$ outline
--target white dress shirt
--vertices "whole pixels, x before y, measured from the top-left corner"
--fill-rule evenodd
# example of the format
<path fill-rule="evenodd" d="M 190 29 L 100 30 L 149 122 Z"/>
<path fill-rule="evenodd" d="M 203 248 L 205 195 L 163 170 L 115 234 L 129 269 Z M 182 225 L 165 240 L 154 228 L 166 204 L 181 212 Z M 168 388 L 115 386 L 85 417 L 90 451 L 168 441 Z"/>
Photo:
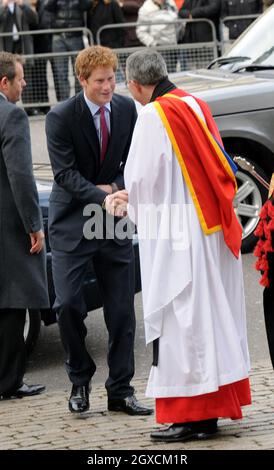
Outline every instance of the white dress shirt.
<path fill-rule="evenodd" d="M 84 98 L 93 118 L 98 137 L 101 146 L 101 137 L 100 118 L 100 113 L 99 111 L 101 107 L 97 104 L 89 100 L 85 94 L 84 92 Z M 110 135 L 110 118 L 111 108 L 110 103 L 106 103 L 104 106 L 106 122 L 108 129 Z"/>

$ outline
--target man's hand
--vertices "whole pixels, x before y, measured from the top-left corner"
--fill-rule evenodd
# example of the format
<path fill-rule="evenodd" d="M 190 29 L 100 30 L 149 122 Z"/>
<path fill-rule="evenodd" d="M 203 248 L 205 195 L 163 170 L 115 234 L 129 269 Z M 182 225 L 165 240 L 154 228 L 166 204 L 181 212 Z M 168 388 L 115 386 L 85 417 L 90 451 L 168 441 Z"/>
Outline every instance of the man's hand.
<path fill-rule="evenodd" d="M 105 201 L 105 205 L 106 211 L 110 214 L 114 216 L 123 217 L 127 215 L 128 194 L 126 190 L 121 190 L 119 191 L 118 191 L 113 194 L 107 195 Z"/>
<path fill-rule="evenodd" d="M 32 254 L 36 253 L 40 253 L 43 248 L 44 244 L 44 233 L 41 229 L 40 231 L 31 233 L 29 234 L 31 241 L 31 246 L 30 253 Z"/>
<path fill-rule="evenodd" d="M 112 193 L 112 189 L 111 185 L 96 185 L 96 187 L 97 187 L 105 192 L 108 192 L 106 193 L 110 194 Z"/>

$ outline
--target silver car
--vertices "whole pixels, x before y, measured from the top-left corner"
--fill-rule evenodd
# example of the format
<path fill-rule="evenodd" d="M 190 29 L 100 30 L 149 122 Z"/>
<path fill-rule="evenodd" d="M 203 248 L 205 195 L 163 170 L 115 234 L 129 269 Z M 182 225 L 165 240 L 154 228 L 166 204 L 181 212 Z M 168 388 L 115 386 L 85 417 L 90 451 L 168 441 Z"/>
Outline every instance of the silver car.
<path fill-rule="evenodd" d="M 220 131 L 226 151 L 232 155 L 243 157 L 253 163 L 258 173 L 269 181 L 274 168 L 274 5 L 262 15 L 242 34 L 225 55 L 217 59 L 206 69 L 175 74 L 170 77 L 177 86 L 205 100 L 210 106 Z M 235 210 L 243 228 L 243 237 L 242 252 L 249 252 L 253 247 L 256 240 L 253 233 L 258 223 L 260 209 L 267 196 L 267 191 L 252 175 L 241 170 L 237 172 L 238 190 L 234 204 Z"/>

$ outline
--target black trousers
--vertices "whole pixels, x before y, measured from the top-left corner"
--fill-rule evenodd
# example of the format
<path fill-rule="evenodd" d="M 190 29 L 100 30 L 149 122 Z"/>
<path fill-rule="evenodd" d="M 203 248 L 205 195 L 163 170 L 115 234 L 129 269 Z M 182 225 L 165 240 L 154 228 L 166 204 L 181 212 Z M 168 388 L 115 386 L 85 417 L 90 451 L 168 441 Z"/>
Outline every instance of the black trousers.
<path fill-rule="evenodd" d="M 108 343 L 108 357 L 109 375 L 105 384 L 109 398 L 122 398 L 134 394 L 130 382 L 134 374 L 134 347 L 135 325 L 134 300 L 134 263 L 133 250 L 131 241 L 123 245 L 118 245 L 112 240 L 83 240 L 74 251 L 69 253 L 52 250 L 52 267 L 56 298 L 55 305 L 62 342 L 67 355 L 66 368 L 72 384 L 83 385 L 89 382 L 96 370 L 96 366 L 85 346 L 85 340 L 87 332 L 84 322 L 87 312 L 83 291 L 83 284 L 88 263 L 92 259 L 100 290 L 103 301 L 104 317 L 109 336 Z"/>
<path fill-rule="evenodd" d="M 25 322 L 26 311 L 22 309 L 0 309 L 0 395 L 16 391 L 22 384 L 26 365 L 26 355 L 25 344 L 23 335 Z"/>
<path fill-rule="evenodd" d="M 272 253 L 268 253 L 267 257 L 269 265 L 269 274 L 270 286 L 264 289 L 263 298 L 264 313 L 266 330 L 269 349 L 272 364 L 274 369 L 274 252 Z"/>

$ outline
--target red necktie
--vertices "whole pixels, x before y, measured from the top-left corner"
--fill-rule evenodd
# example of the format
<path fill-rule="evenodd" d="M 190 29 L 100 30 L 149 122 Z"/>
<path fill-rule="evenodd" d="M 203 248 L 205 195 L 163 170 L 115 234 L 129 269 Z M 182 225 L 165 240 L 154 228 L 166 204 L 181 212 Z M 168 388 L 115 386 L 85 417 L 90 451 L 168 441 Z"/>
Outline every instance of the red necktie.
<path fill-rule="evenodd" d="M 106 121 L 105 114 L 105 109 L 103 105 L 101 108 L 100 106 L 100 120 L 101 140 L 101 152 L 100 159 L 101 163 L 103 163 L 105 156 L 108 144 L 109 137 L 109 133 Z"/>

